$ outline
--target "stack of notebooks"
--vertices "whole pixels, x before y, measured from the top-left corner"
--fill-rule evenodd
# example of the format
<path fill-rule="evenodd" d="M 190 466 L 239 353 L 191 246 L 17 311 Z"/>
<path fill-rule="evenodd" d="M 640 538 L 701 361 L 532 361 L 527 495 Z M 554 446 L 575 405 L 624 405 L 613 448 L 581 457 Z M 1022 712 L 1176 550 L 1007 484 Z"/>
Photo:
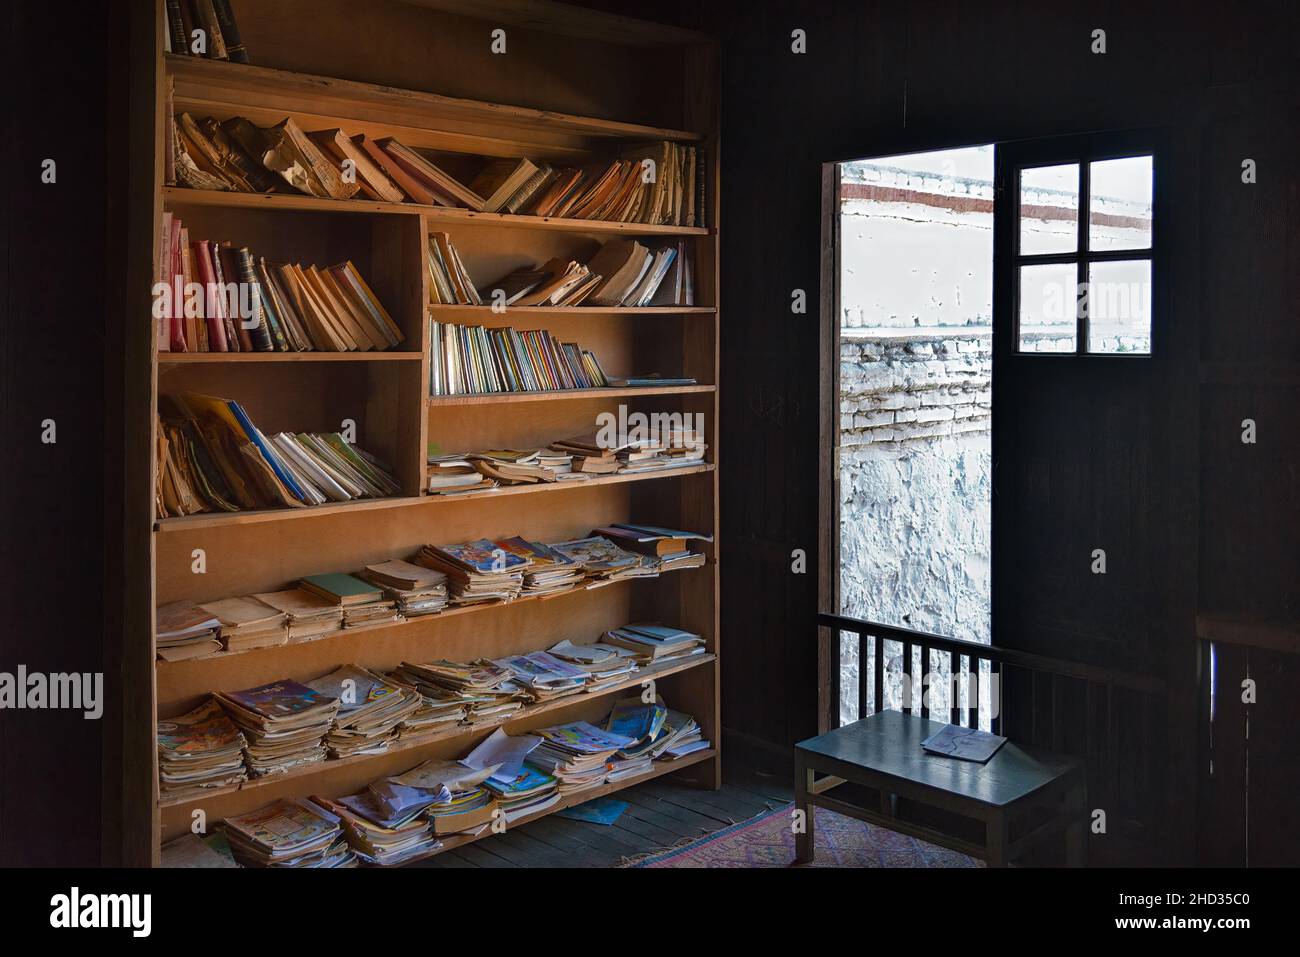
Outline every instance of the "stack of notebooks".
<path fill-rule="evenodd" d="M 396 602 L 397 611 L 405 618 L 437 613 L 445 607 L 448 599 L 447 580 L 445 573 L 400 560 L 391 560 L 385 562 L 368 565 L 359 573 L 360 577 L 382 589 L 385 595 Z"/>
<path fill-rule="evenodd" d="M 535 652 L 495 659 L 494 663 L 510 672 L 516 683 L 523 687 L 530 702 L 541 703 L 582 691 L 589 681 L 589 674 L 585 670 L 546 652 Z"/>
<path fill-rule="evenodd" d="M 447 455 L 429 454 L 427 462 L 427 491 L 432 494 L 449 495 L 489 491 L 498 488 L 498 481 L 487 476 L 476 467 L 475 463 L 464 455 L 458 453 Z"/>
<path fill-rule="evenodd" d="M 489 661 L 466 663 L 440 660 L 421 664 L 404 662 L 394 671 L 392 677 L 415 688 L 428 697 L 459 705 L 461 720 L 470 723 L 490 723 L 504 719 L 521 708 L 520 694 L 522 690 L 509 670 Z"/>
<path fill-rule="evenodd" d="M 530 764 L 523 764 L 519 771 L 508 781 L 499 781 L 495 775 L 486 779 L 484 785 L 493 796 L 504 820 L 510 824 L 525 816 L 540 813 L 558 804 L 561 798 L 556 777 Z"/>
<path fill-rule="evenodd" d="M 232 243 L 190 239 L 188 228 L 170 212 L 164 212 L 154 312 L 159 322 L 158 351 L 191 352 L 271 352 L 388 350 L 405 340 L 402 332 L 351 261 L 321 269 L 316 266 L 272 262 Z"/>
<path fill-rule="evenodd" d="M 229 652 L 241 652 L 258 648 L 284 645 L 290 639 L 286 612 L 272 607 L 252 596 L 241 596 L 205 602 L 201 607 L 219 620 L 221 624 L 221 638 L 224 649 Z"/>
<path fill-rule="evenodd" d="M 280 591 L 254 594 L 252 598 L 284 614 L 288 627 L 288 643 L 294 643 L 309 641 L 339 631 L 343 626 L 343 609 L 339 603 L 300 587 L 295 587 Z"/>
<path fill-rule="evenodd" d="M 711 745 L 709 741 L 703 738 L 702 730 L 692 716 L 669 709 L 662 729 L 646 753 L 654 760 L 675 761 L 695 752 L 708 749 Z"/>
<path fill-rule="evenodd" d="M 402 792 L 385 794 L 372 785 L 359 793 L 335 799 L 313 796 L 312 802 L 339 818 L 347 843 L 362 863 L 373 866 L 396 866 L 427 854 L 441 847 L 423 813 L 433 798 L 419 793 L 404 788 Z"/>
<path fill-rule="evenodd" d="M 642 554 L 652 559 L 661 572 L 705 565 L 706 558 L 704 554 L 690 551 L 690 541 L 712 542 L 712 535 L 653 526 L 624 523 L 618 523 L 594 530 L 592 535 L 600 535 L 615 541 L 621 548 Z"/>
<path fill-rule="evenodd" d="M 167 27 L 164 33 L 165 52 L 247 64 L 249 60 L 233 11 L 233 0 L 168 0 L 164 5 Z M 202 44 L 195 36 L 196 30 L 201 32 Z"/>
<path fill-rule="evenodd" d="M 432 396 L 568 390 L 605 387 L 608 379 L 594 354 L 575 343 L 562 343 L 545 330 L 516 330 L 512 327 L 492 328 L 445 323 L 430 319 L 430 392 Z"/>
<path fill-rule="evenodd" d="M 628 649 L 599 642 L 581 645 L 566 639 L 549 648 L 550 654 L 582 670 L 588 677 L 583 692 L 598 692 L 625 680 L 638 670 L 636 652 Z"/>
<path fill-rule="evenodd" d="M 400 668 L 387 674 L 386 678 L 399 686 L 417 701 L 417 708 L 402 720 L 397 729 L 397 739 L 405 745 L 416 744 L 436 738 L 442 731 L 462 724 L 466 719 L 473 700 L 449 689 L 427 682 L 423 682 L 409 670 L 404 671 Z M 483 701 L 496 701 L 496 696 L 484 697 Z"/>
<path fill-rule="evenodd" d="M 638 663 L 644 665 L 657 664 L 705 653 L 705 641 L 701 636 L 681 629 L 654 623 L 642 623 L 628 625 L 605 632 L 601 643 L 625 649 L 633 653 Z"/>
<path fill-rule="evenodd" d="M 166 661 L 179 661 L 211 654 L 221 650 L 221 621 L 216 615 L 200 606 L 188 601 L 178 601 L 159 606 L 156 610 L 156 655 Z"/>
<path fill-rule="evenodd" d="M 165 797 L 185 798 L 201 795 L 208 789 L 225 787 L 243 782 L 247 776 L 242 754 L 247 740 L 214 699 L 209 698 L 204 704 L 182 716 L 159 721 L 157 727 L 157 743 L 161 794 Z"/>
<path fill-rule="evenodd" d="M 330 868 L 354 866 L 357 860 L 344 839 L 339 818 L 313 802 L 298 799 L 280 799 L 249 813 L 228 818 L 224 821 L 224 831 L 236 860 L 245 867 L 312 868 Z"/>
<path fill-rule="evenodd" d="M 497 543 L 484 539 L 476 541 L 438 546 L 426 544 L 416 558 L 418 564 L 444 572 L 448 579 L 450 603 L 457 606 L 487 602 L 510 601 L 518 597 L 522 591 L 525 570 L 530 564 L 528 559 L 506 551 Z"/>
<path fill-rule="evenodd" d="M 659 573 L 653 560 L 641 555 L 625 551 L 608 538 L 598 535 L 594 535 L 587 538 L 550 544 L 551 548 L 582 568 L 588 589 L 631 578 L 654 577 Z"/>
<path fill-rule="evenodd" d="M 161 398 L 165 410 L 159 430 L 157 498 L 156 509 L 159 518 L 203 512 L 303 506 L 396 495 L 402 489 L 391 473 L 391 468 L 363 450 L 351 445 L 339 433 L 280 433 L 270 439 L 257 428 L 242 407 L 234 401 L 190 392 Z"/>
<path fill-rule="evenodd" d="M 619 751 L 619 758 L 629 763 L 642 762 L 643 769 L 647 769 L 651 760 L 676 760 L 709 747 L 695 719 L 688 715 L 667 708 L 659 698 L 652 705 L 633 697 L 616 703 L 606 723 L 606 729 L 634 738 L 634 742 Z"/>
<path fill-rule="evenodd" d="M 249 741 L 244 754 L 250 772 L 254 777 L 280 773 L 325 760 L 327 751 L 323 740 L 330 730 L 339 707 L 338 699 L 288 679 L 237 692 L 217 692 L 217 698 Z"/>
<path fill-rule="evenodd" d="M 465 832 L 480 834 L 490 825 L 497 807 L 494 797 L 482 784 L 498 768 L 494 764 L 484 768 L 470 768 L 461 762 L 442 759 L 432 759 L 411 770 L 390 779 L 392 783 L 439 794 L 438 798 L 425 809 L 424 814 L 433 833 L 439 836 Z"/>
<path fill-rule="evenodd" d="M 342 758 L 357 754 L 380 754 L 386 751 L 400 724 L 420 707 L 419 695 L 405 693 L 401 686 L 364 669 L 351 665 L 345 665 L 328 674 L 307 683 L 308 687 L 339 702 L 337 716 L 325 740 L 330 758 Z"/>
<path fill-rule="evenodd" d="M 544 740 L 528 756 L 529 763 L 556 777 L 559 792 L 563 794 L 592 789 L 606 782 L 614 757 L 619 750 L 634 743 L 634 739 L 612 731 L 600 729 L 586 722 L 580 721 L 535 731 Z"/>
<path fill-rule="evenodd" d="M 576 562 L 543 543 L 530 541 L 518 536 L 494 542 L 496 546 L 508 554 L 525 560 L 522 595 L 541 598 L 570 591 L 583 581 L 583 570 Z"/>
<path fill-rule="evenodd" d="M 382 589 L 358 577 L 342 573 L 330 573 L 307 576 L 300 580 L 299 587 L 342 609 L 342 622 L 344 628 L 400 621 L 402 617 L 394 599 L 387 597 Z"/>

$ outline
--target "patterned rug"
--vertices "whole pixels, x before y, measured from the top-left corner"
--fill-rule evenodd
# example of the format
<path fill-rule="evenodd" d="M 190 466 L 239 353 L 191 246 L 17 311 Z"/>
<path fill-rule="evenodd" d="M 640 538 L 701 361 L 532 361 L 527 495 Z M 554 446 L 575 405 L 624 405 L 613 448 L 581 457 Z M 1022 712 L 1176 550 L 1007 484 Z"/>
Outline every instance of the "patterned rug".
<path fill-rule="evenodd" d="M 817 807 L 816 812 L 815 857 L 811 867 L 872 868 L 945 868 L 982 867 L 983 863 L 961 853 Z M 795 839 L 791 826 L 792 804 L 762 814 L 681 846 L 626 864 L 638 868 L 757 868 L 793 866 Z"/>

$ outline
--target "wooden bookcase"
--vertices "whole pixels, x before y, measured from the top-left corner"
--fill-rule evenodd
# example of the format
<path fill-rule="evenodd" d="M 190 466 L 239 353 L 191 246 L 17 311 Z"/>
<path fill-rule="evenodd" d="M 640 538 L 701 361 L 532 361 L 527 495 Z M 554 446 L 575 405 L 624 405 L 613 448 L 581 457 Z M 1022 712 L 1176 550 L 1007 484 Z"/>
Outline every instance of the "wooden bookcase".
<path fill-rule="evenodd" d="M 126 728 L 124 794 L 153 795 L 149 807 L 128 806 L 124 830 L 149 844 L 126 850 L 127 860 L 157 862 L 160 843 L 186 831 L 197 808 L 209 825 L 282 796 L 341 795 L 436 756 L 461 756 L 490 732 L 491 726 L 458 727 L 432 742 L 323 764 L 181 802 L 159 801 L 152 721 L 184 712 L 212 691 L 240 689 L 283 677 L 307 681 L 346 663 L 385 670 L 404 660 L 469 659 L 543 649 L 563 638 L 594 640 L 603 630 L 639 619 L 663 620 L 706 635 L 708 655 L 644 674 L 621 690 L 566 698 L 524 710 L 504 725 L 510 733 L 576 719 L 598 719 L 649 676 L 670 706 L 695 715 L 713 748 L 678 762 L 657 764 L 651 776 L 675 771 L 705 787 L 720 786 L 718 551 L 718 141 L 714 50 L 700 35 L 557 4 L 537 2 L 339 2 L 335 0 L 235 0 L 235 11 L 253 66 L 165 54 L 163 3 L 136 36 L 153 35 L 152 94 L 154 248 L 163 210 L 182 216 L 193 238 L 228 239 L 265 255 L 326 264 L 352 259 L 407 336 L 397 351 L 380 353 L 188 354 L 156 353 L 145 321 L 131 337 L 137 368 L 148 354 L 150 400 L 137 396 L 139 434 L 153 437 L 157 396 L 187 389 L 237 399 L 262 430 L 336 430 L 354 420 L 358 444 L 393 463 L 404 491 L 398 497 L 301 509 L 203 514 L 152 522 L 147 576 L 135 575 L 150 607 L 180 599 L 207 600 L 288 586 L 305 573 L 356 570 L 367 562 L 411 555 L 423 544 L 520 534 L 543 542 L 576 537 L 603 523 L 633 520 L 714 533 L 705 567 L 546 599 L 458 609 L 397 624 L 350 629 L 306 643 L 177 663 L 154 661 L 152 628 L 133 642 L 123 674 L 150 677 L 149 687 L 131 687 L 126 713 L 151 726 Z M 706 229 L 576 221 L 362 201 L 336 202 L 303 196 L 222 193 L 167 187 L 161 177 L 166 78 L 171 77 L 175 110 L 271 125 L 291 114 L 307 131 L 336 127 L 442 150 L 573 163 L 610 154 L 625 144 L 669 139 L 696 144 L 706 151 Z M 566 254 L 584 258 L 611 237 L 686 238 L 695 260 L 697 306 L 686 308 L 530 308 L 495 314 L 487 307 L 431 306 L 425 258 L 429 230 L 448 230 L 475 281 L 487 282 L 522 264 Z M 595 428 L 597 415 L 622 403 L 631 411 L 703 413 L 709 452 L 704 465 L 658 474 L 609 477 L 581 484 L 510 487 L 478 497 L 446 498 L 424 494 L 426 452 L 533 446 Z M 429 318 L 473 324 L 542 328 L 594 351 L 610 374 L 656 371 L 695 377 L 699 386 L 429 398 Z M 151 496 L 155 462 L 135 462 L 133 496 Z M 507 54 L 490 53 L 491 30 L 506 29 Z M 646 777 L 577 796 L 576 804 Z M 193 573 L 195 549 L 203 549 L 206 572 Z M 128 552 L 128 570 L 145 568 L 144 556 Z"/>

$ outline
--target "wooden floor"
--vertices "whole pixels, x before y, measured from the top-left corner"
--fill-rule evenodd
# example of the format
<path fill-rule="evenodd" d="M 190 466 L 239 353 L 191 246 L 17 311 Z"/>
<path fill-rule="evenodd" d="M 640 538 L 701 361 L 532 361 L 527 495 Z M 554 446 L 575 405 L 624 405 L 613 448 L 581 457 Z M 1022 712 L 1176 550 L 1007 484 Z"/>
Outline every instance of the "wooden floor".
<path fill-rule="evenodd" d="M 415 866 L 507 868 L 514 867 L 619 867 L 626 858 L 638 857 L 705 835 L 792 801 L 792 781 L 785 775 L 773 776 L 734 764 L 724 768 L 724 787 L 714 792 L 674 783 L 671 776 L 625 789 L 611 796 L 630 805 L 612 826 L 570 820 L 551 815 L 518 828 L 433 857 Z"/>

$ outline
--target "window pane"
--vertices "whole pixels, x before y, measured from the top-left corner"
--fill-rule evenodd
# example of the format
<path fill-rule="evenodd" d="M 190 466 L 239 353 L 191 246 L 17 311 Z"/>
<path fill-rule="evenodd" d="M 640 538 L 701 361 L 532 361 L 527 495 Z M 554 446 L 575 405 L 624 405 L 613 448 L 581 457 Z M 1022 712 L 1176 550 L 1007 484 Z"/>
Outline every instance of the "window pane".
<path fill-rule="evenodd" d="M 1076 300 L 1077 268 L 1074 263 L 1021 266 L 1020 270 L 1018 350 L 1022 352 L 1072 352 L 1076 350 L 1077 314 Z"/>
<path fill-rule="evenodd" d="M 1094 263 L 1090 265 L 1086 304 L 1089 326 L 1088 351 L 1094 353 L 1126 353 L 1149 354 L 1151 350 L 1151 262 L 1147 260 Z"/>
<path fill-rule="evenodd" d="M 1151 248 L 1152 226 L 1152 156 L 1140 156 L 1090 163 L 1089 214 L 1089 248 L 1096 251 Z"/>
<path fill-rule="evenodd" d="M 1077 248 L 1079 204 L 1079 164 L 1021 169 L 1020 177 L 1020 251 L 1021 255 L 1074 252 Z"/>

